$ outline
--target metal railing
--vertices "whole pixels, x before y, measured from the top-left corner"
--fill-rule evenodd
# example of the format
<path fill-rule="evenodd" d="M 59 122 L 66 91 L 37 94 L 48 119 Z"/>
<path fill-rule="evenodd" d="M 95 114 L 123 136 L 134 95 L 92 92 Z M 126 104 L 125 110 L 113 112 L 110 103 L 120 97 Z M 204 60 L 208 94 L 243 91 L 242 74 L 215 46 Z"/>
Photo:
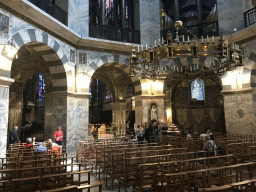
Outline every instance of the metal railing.
<path fill-rule="evenodd" d="M 141 32 L 126 28 L 125 30 L 122 30 L 121 26 L 102 25 L 100 24 L 91 24 L 90 22 L 89 27 L 89 37 L 111 40 L 116 41 L 120 41 L 124 42 L 135 43 L 140 44 L 140 33 Z"/>
<path fill-rule="evenodd" d="M 57 6 L 50 1 L 48 0 L 29 0 L 29 2 L 33 3 L 35 5 L 39 8 L 53 17 L 65 25 L 67 25 L 67 13 Z"/>
<path fill-rule="evenodd" d="M 191 37 L 196 36 L 194 37 L 200 38 L 201 36 L 205 37 L 208 35 L 209 37 L 214 36 L 219 36 L 219 26 L 217 21 L 213 22 L 205 23 L 198 25 L 196 25 L 184 26 L 182 31 L 179 31 L 179 34 L 182 35 L 188 35 Z M 176 38 L 176 30 L 174 29 L 167 29 L 161 31 L 161 38 L 162 36 L 165 40 L 166 38 L 168 33 L 170 32 L 172 35 L 172 37 Z"/>
<path fill-rule="evenodd" d="M 249 27 L 249 26 L 254 24 L 255 22 L 256 24 L 256 7 L 253 8 L 245 12 L 244 13 L 244 19 L 245 27 Z"/>

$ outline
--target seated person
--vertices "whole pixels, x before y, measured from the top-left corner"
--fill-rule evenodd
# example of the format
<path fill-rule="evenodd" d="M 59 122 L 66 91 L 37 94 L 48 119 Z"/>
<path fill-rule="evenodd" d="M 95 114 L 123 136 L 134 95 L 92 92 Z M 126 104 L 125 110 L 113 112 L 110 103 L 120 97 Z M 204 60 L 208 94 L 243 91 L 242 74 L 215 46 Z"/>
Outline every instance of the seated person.
<path fill-rule="evenodd" d="M 46 146 L 48 150 L 51 150 L 52 146 L 52 141 L 53 140 L 49 139 L 48 138 Z"/>
<path fill-rule="evenodd" d="M 209 138 L 211 137 L 207 136 L 206 138 L 206 142 L 204 144 L 203 150 L 207 150 L 208 154 L 208 156 L 216 156 L 217 154 L 217 147 L 214 141 Z"/>
<path fill-rule="evenodd" d="M 55 154 L 55 157 L 59 157 L 60 151 L 61 151 L 61 147 L 57 144 L 56 143 L 52 143 L 51 152 L 53 154 Z"/>
<path fill-rule="evenodd" d="M 27 141 L 24 147 L 24 149 L 33 149 L 32 140 L 32 138 L 30 137 L 26 139 L 28 140 Z"/>
<path fill-rule="evenodd" d="M 47 153 L 47 148 L 43 146 L 42 142 L 39 142 L 38 145 L 38 147 L 33 150 L 36 152 L 40 152 Z"/>

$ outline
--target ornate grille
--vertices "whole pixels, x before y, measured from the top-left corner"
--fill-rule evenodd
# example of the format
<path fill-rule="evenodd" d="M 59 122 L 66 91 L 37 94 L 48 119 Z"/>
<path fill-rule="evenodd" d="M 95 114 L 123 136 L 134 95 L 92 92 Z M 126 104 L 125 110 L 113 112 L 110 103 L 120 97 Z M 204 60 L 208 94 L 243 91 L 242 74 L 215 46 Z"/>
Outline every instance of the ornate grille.
<path fill-rule="evenodd" d="M 244 13 L 244 17 L 245 27 L 249 27 L 249 26 L 254 24 L 255 22 L 256 24 L 256 7 L 253 8 L 245 12 Z"/>

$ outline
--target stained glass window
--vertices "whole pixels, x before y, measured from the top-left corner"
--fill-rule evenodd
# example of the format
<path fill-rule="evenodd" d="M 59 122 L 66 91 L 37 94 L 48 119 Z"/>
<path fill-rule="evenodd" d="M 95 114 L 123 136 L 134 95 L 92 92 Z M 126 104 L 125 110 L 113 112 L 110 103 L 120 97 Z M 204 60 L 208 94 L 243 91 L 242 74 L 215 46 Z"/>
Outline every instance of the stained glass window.
<path fill-rule="evenodd" d="M 205 91 L 204 84 L 203 80 L 199 79 L 196 79 L 192 81 L 191 86 L 191 99 L 197 99 L 199 101 L 204 101 L 205 99 Z"/>
<path fill-rule="evenodd" d="M 132 84 L 131 81 L 127 87 L 127 91 L 128 93 L 132 92 Z"/>
<path fill-rule="evenodd" d="M 39 78 L 38 93 L 38 98 L 39 102 L 43 103 L 45 102 L 45 98 L 43 94 L 44 94 L 45 90 L 45 81 L 43 77 L 43 74 L 39 73 Z"/>
<path fill-rule="evenodd" d="M 112 94 L 109 88 L 108 87 L 107 85 L 106 87 L 106 99 L 108 99 L 112 98 Z"/>

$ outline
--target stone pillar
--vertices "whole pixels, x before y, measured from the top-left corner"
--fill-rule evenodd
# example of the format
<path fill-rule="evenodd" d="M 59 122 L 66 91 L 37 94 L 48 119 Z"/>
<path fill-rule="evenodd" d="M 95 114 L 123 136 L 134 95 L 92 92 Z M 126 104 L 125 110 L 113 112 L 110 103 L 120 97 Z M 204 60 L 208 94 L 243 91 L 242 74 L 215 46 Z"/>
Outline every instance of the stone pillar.
<path fill-rule="evenodd" d="M 44 134 L 44 140 L 51 139 L 54 141 L 54 134 L 57 129 L 58 126 L 61 126 L 63 133 L 63 145 L 62 143 L 63 148 L 66 148 L 67 132 L 67 93 L 63 93 L 54 92 L 45 94 L 45 115 Z"/>
<path fill-rule="evenodd" d="M 101 25 L 105 25 L 105 0 L 100 0 L 100 23 Z"/>
<path fill-rule="evenodd" d="M 44 141 L 50 138 L 53 139 L 54 132 L 57 130 L 57 126 L 59 125 L 62 127 L 63 135 L 63 148 L 66 148 L 67 152 L 69 153 L 75 150 L 75 146 L 76 140 L 83 140 L 88 138 L 88 133 L 89 111 L 89 98 L 90 94 L 80 94 L 75 92 L 71 93 L 66 92 L 64 93 L 50 93 L 46 94 L 45 116 L 45 120 Z"/>
<path fill-rule="evenodd" d="M 240 30 L 244 28 L 245 26 L 244 21 L 244 17 L 243 13 L 248 10 L 252 8 L 253 8 L 252 1 L 231 0 L 217 0 L 218 22 L 219 20 L 219 31 L 223 33 L 224 35 L 228 35 Z"/>
<path fill-rule="evenodd" d="M 171 102 L 167 102 L 166 105 L 166 121 L 168 125 L 171 125 L 173 122 L 173 103 Z"/>
<path fill-rule="evenodd" d="M 173 3 L 174 10 L 173 8 L 174 12 L 174 21 L 180 20 L 179 19 L 179 4 L 178 0 L 174 0 Z"/>
<path fill-rule="evenodd" d="M 224 100 L 224 109 L 225 115 L 226 129 L 227 133 L 233 134 L 254 135 L 255 135 L 256 131 L 256 89 L 254 88 L 247 88 L 249 89 L 245 89 L 237 91 L 222 91 L 223 96 Z"/>
<path fill-rule="evenodd" d="M 14 81 L 13 79 L 4 77 L 0 77 L 0 117 L 0 136 L 1 134 L 0 141 L 0 158 L 1 158 L 5 157 L 7 146 L 8 124 L 8 120 L 9 102 L 9 87 Z"/>
<path fill-rule="evenodd" d="M 89 124 L 89 96 L 92 94 L 85 94 L 69 93 L 67 99 L 67 131 L 66 135 L 67 141 L 66 148 L 68 152 L 76 151 L 75 150 L 76 140 L 83 140 L 88 139 L 88 135 L 89 129 L 88 130 Z"/>
<path fill-rule="evenodd" d="M 159 38 L 161 38 L 161 1 L 159 0 L 151 0 L 149 4 L 148 0 L 140 0 L 140 6 L 139 4 L 140 10 L 140 30 L 141 44 L 145 46 L 145 44 L 151 45 L 154 46 L 155 41 L 156 39 L 158 43 Z"/>
<path fill-rule="evenodd" d="M 22 114 L 23 104 L 23 85 L 15 82 L 10 87 L 10 98 L 9 96 L 10 101 L 9 108 L 8 127 L 8 131 L 12 130 L 14 126 L 18 126 L 19 127 L 18 132 L 20 132 L 22 126 L 22 122 L 23 118 L 22 119 L 23 112 Z"/>
<path fill-rule="evenodd" d="M 126 102 L 115 102 L 113 103 L 112 104 L 112 117 L 113 121 L 117 126 L 117 133 L 118 135 L 122 135 L 126 134 L 126 127 L 125 123 L 126 117 Z"/>
<path fill-rule="evenodd" d="M 201 0 L 197 0 L 197 18 L 198 32 L 198 38 L 202 36 L 203 36 L 203 31 L 202 20 L 203 22 L 202 13 L 203 15 L 202 10 L 202 2 Z"/>
<path fill-rule="evenodd" d="M 75 32 L 84 38 L 89 37 L 89 0 L 69 0 L 68 11 L 68 27 Z"/>

